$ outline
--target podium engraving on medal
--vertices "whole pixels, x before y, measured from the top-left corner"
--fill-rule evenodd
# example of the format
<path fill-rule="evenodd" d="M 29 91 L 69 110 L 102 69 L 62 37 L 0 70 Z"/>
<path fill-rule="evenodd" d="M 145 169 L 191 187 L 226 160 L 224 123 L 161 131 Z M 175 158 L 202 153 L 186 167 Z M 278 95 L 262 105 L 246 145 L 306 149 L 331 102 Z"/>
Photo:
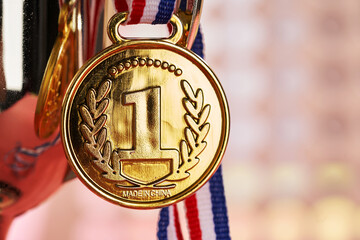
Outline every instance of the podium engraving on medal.
<path fill-rule="evenodd" d="M 169 176 L 175 171 L 174 166 L 179 166 L 179 152 L 175 149 L 162 149 L 160 143 L 161 136 L 160 131 L 160 103 L 161 99 L 160 97 L 161 91 L 160 87 L 153 87 L 140 91 L 125 93 L 123 95 L 123 104 L 134 109 L 133 126 L 133 149 L 127 150 L 118 149 L 117 152 L 120 162 L 120 174 L 136 185 L 154 185 Z"/>

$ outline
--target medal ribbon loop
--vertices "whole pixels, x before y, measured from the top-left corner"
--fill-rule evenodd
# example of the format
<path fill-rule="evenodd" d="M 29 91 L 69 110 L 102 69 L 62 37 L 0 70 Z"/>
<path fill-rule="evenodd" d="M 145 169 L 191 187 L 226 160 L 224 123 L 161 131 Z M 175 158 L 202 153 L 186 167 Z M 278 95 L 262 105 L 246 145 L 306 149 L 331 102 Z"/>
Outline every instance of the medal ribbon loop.
<path fill-rule="evenodd" d="M 199 28 L 200 18 L 202 6 L 202 0 L 152 0 L 148 1 L 142 0 L 114 0 L 116 10 L 119 12 L 129 12 L 127 19 L 123 24 L 166 24 L 170 22 L 173 15 L 176 15 L 182 21 L 182 27 L 181 31 L 183 32 L 182 37 L 176 44 L 186 48 L 191 49 L 192 45 L 193 44 Z"/>

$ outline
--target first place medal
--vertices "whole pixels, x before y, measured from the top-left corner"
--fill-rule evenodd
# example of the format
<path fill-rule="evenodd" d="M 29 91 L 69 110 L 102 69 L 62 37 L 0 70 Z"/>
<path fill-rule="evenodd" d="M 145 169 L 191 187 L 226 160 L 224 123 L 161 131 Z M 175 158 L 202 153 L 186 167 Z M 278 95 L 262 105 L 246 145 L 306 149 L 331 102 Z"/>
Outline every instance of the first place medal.
<path fill-rule="evenodd" d="M 159 40 L 124 40 L 117 32 L 118 25 L 126 19 L 126 13 L 119 13 L 110 20 L 108 28 L 113 45 L 105 49 L 81 68 L 72 81 L 64 99 L 61 129 L 64 148 L 72 168 L 83 183 L 99 196 L 113 203 L 132 208 L 154 208 L 167 206 L 183 199 L 192 194 L 209 180 L 220 164 L 228 140 L 229 126 L 229 116 L 226 98 L 218 80 L 212 71 L 197 55 L 178 45 L 182 36 L 182 23 L 174 14 L 172 18 L 173 32 L 169 39 Z"/>

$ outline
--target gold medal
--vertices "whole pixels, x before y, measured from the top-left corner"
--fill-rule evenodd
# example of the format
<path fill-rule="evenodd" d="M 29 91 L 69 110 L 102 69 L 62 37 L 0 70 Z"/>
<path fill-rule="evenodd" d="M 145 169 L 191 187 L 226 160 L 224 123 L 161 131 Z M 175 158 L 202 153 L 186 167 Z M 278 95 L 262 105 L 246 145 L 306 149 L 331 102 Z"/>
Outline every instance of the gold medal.
<path fill-rule="evenodd" d="M 77 5 L 76 1 L 63 2 L 64 3 L 60 11 L 59 22 L 59 32 L 50 56 L 48 62 L 44 75 L 40 89 L 36 108 L 34 121 L 36 134 L 40 138 L 46 138 L 55 132 L 59 125 L 61 112 L 61 104 L 68 85 L 78 69 L 76 36 L 77 26 Z"/>
<path fill-rule="evenodd" d="M 99 196 L 113 203 L 132 208 L 154 208 L 167 206 L 185 198 L 201 187 L 218 168 L 228 140 L 229 128 L 229 114 L 225 95 L 215 75 L 197 55 L 177 44 L 183 39 L 183 27 L 181 21 L 174 15 L 171 20 L 173 27 L 173 34 L 169 39 L 159 40 L 125 40 L 117 33 L 118 25 L 126 19 L 126 13 L 119 13 L 110 20 L 108 29 L 110 38 L 114 44 L 100 53 L 85 64 L 75 76 L 64 98 L 61 129 L 64 148 L 71 166 L 82 182 Z"/>

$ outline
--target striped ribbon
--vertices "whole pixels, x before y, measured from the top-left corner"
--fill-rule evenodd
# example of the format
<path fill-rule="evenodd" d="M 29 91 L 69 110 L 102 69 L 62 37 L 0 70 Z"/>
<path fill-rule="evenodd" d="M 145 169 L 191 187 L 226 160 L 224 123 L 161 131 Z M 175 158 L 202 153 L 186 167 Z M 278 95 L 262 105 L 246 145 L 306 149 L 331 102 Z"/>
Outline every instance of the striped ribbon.
<path fill-rule="evenodd" d="M 175 5 L 175 0 L 115 0 L 115 7 L 118 12 L 128 11 L 129 15 L 126 24 L 137 24 L 141 23 L 154 24 L 164 24 L 168 23 L 173 13 Z"/>
<path fill-rule="evenodd" d="M 39 156 L 45 152 L 52 147 L 60 143 L 60 134 L 57 134 L 55 138 L 40 145 L 32 148 L 25 147 L 21 146 L 21 143 L 13 149 L 6 153 L 3 160 L 8 167 L 13 171 L 15 175 L 21 177 L 24 172 L 35 166 Z M 25 158 L 30 158 L 30 160 L 25 160 Z"/>
<path fill-rule="evenodd" d="M 189 233 L 189 239 L 194 240 L 227 240 L 231 239 L 230 237 L 226 204 L 222 176 L 221 166 L 209 181 L 199 190 L 194 194 L 186 199 L 184 200 L 185 204 L 187 221 L 187 225 Z M 157 236 L 159 240 L 183 240 L 184 238 L 182 234 L 177 206 L 177 204 L 172 205 L 172 206 L 161 209 L 160 211 Z"/>

